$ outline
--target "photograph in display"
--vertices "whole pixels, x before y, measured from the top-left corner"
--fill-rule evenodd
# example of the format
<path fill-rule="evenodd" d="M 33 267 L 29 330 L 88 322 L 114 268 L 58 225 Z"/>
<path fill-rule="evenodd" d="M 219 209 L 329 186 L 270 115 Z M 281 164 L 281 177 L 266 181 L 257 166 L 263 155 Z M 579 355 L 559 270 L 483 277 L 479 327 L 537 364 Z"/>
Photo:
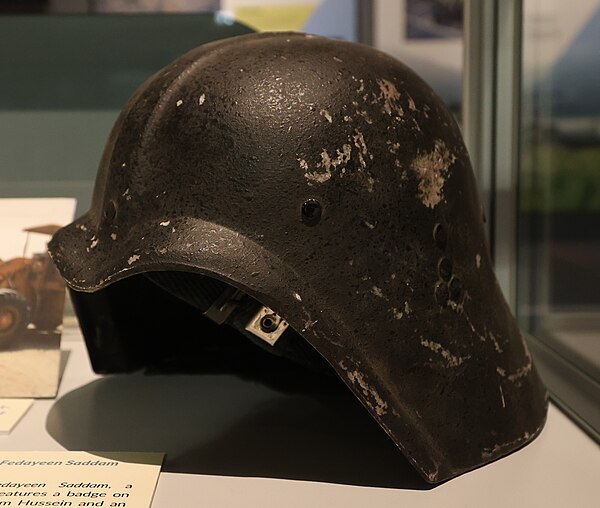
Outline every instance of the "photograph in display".
<path fill-rule="evenodd" d="M 0 304 L 0 397 L 52 397 L 56 395 L 60 366 L 60 343 L 65 297 L 65 287 L 63 281 L 46 251 L 46 245 L 51 235 L 63 225 L 71 220 L 75 209 L 75 199 L 0 199 Z"/>

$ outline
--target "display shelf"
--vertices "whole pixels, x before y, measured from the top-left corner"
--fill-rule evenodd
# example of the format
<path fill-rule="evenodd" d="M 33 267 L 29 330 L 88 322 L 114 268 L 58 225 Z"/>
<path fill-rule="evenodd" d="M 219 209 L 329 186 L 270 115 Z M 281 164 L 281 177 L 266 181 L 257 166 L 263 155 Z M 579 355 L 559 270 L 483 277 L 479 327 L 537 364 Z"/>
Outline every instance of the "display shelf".
<path fill-rule="evenodd" d="M 162 451 L 168 453 L 152 506 L 156 508 L 217 507 L 404 507 L 597 507 L 599 498 L 600 448 L 555 406 L 550 407 L 547 425 L 539 438 L 521 450 L 484 467 L 432 488 L 420 480 L 383 432 L 351 397 L 343 393 L 293 390 L 280 391 L 263 383 L 224 373 L 196 375 L 149 375 L 137 374 L 100 377 L 92 372 L 79 331 L 68 327 L 63 336 L 64 373 L 57 400 L 38 400 L 10 435 L 0 437 L 0 450 L 37 450 Z"/>

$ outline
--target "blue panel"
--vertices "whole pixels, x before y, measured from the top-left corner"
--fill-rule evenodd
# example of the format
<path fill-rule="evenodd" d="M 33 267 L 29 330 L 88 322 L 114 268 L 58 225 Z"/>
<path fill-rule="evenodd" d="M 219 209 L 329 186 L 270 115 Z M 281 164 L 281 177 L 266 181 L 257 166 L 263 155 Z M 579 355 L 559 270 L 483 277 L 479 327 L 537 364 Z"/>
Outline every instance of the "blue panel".
<path fill-rule="evenodd" d="M 309 19 L 302 29 L 304 32 L 321 35 L 333 38 L 357 42 L 358 40 L 358 9 L 356 0 L 324 0 Z"/>

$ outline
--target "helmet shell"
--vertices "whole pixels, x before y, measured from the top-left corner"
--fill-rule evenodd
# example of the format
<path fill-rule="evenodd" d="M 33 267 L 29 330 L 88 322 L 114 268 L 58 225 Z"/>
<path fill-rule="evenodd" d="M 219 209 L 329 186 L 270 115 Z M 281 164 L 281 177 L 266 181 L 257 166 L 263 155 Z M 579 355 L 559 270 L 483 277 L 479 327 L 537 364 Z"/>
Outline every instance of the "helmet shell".
<path fill-rule="evenodd" d="M 468 155 L 453 116 L 429 86 L 404 64 L 367 46 L 293 33 L 262 33 L 206 44 L 186 54 L 147 80 L 125 106 L 110 135 L 100 165 L 90 212 L 54 235 L 49 252 L 71 288 L 92 356 L 99 341 L 91 291 L 122 302 L 134 297 L 126 278 L 145 272 L 175 270 L 205 274 L 236 287 L 275 310 L 322 355 L 428 482 L 439 482 L 499 458 L 532 440 L 544 425 L 548 398 L 516 324 L 497 284 L 486 245 L 481 207 Z M 109 357 L 98 357 L 95 368 L 107 371 L 132 338 L 130 329 Z M 136 318 L 131 310 L 110 325 L 113 330 Z M 144 350 L 140 342 L 128 355 Z"/>

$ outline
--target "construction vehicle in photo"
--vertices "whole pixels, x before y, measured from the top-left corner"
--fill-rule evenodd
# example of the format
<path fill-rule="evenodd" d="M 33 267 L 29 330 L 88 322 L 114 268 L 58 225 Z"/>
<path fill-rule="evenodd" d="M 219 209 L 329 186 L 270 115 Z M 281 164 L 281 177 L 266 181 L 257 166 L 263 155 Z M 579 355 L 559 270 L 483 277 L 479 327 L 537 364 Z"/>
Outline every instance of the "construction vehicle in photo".
<path fill-rule="evenodd" d="M 23 229 L 28 234 L 22 257 L 18 257 L 5 261 L 0 259 L 0 349 L 4 349 L 19 338 L 24 336 L 30 330 L 35 330 L 39 332 L 53 332 L 62 324 L 64 305 L 64 283 L 53 263 L 46 252 L 35 253 L 28 257 L 26 255 L 29 238 L 32 233 L 51 235 L 61 227 L 54 224 Z"/>

